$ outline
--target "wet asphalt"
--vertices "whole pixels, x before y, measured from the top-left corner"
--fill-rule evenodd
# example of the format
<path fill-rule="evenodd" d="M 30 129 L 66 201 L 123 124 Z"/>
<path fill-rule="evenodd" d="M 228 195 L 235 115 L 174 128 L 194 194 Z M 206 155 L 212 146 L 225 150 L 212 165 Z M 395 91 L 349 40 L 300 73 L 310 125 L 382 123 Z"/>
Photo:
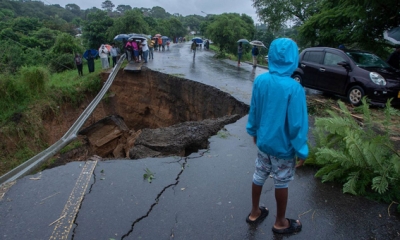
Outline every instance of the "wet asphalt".
<path fill-rule="evenodd" d="M 245 221 L 251 207 L 251 183 L 257 149 L 245 129 L 247 115 L 235 123 L 226 126 L 223 132 L 210 138 L 210 147 L 186 157 L 151 158 L 136 160 L 118 160 L 98 161 L 94 158 L 86 162 L 75 162 L 25 177 L 17 181 L 5 194 L 0 202 L 0 239 L 83 239 L 287 239 L 400 239 L 400 222 L 395 213 L 395 205 L 381 204 L 360 197 L 344 194 L 339 186 L 329 183 L 323 183 L 314 177 L 316 170 L 306 166 L 297 170 L 294 181 L 290 183 L 287 217 L 298 219 L 303 223 L 303 230 L 297 234 L 284 236 L 275 234 L 271 231 L 276 213 L 273 184 L 272 178 L 264 185 L 260 204 L 270 209 L 270 215 L 257 227 L 249 226 Z M 155 52 L 154 59 L 149 60 L 147 67 L 153 70 L 171 74 L 216 87 L 230 94 L 239 100 L 249 104 L 254 77 L 268 70 L 244 63 L 238 68 L 235 61 L 214 59 L 212 51 L 198 50 L 194 59 L 190 49 L 190 44 L 173 44 L 167 52 Z M 144 179 L 145 170 L 152 179 Z"/>

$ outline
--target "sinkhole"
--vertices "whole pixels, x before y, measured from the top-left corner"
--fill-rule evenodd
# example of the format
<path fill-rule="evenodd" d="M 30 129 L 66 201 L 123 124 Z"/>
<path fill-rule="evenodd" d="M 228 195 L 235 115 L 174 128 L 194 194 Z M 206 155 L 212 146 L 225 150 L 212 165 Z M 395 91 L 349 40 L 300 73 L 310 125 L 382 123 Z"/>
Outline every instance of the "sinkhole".
<path fill-rule="evenodd" d="M 209 144 L 208 139 L 219 132 L 227 124 L 233 123 L 248 113 L 249 109 L 248 105 L 237 100 L 229 94 L 211 86 L 194 81 L 144 68 L 141 72 L 125 72 L 120 70 L 108 92 L 94 112 L 90 125 L 88 123 L 79 133 L 80 137 L 84 139 L 87 144 L 85 151 L 86 155 L 96 155 L 107 159 L 124 158 L 137 159 L 149 157 L 174 156 L 186 156 L 201 149 L 206 149 Z M 109 76 L 104 74 L 104 80 Z"/>

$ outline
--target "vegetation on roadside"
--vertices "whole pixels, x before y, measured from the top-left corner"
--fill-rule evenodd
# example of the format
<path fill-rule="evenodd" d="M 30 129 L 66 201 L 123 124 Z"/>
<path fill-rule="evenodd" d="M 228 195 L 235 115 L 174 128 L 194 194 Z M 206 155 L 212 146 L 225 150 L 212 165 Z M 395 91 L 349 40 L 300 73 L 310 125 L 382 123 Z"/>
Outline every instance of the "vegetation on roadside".
<path fill-rule="evenodd" d="M 369 107 L 365 98 L 363 98 L 363 105 L 357 108 L 363 114 L 357 117 L 349 111 L 345 104 L 339 100 L 338 104 L 340 108 L 340 112 L 330 110 L 326 110 L 329 116 L 316 118 L 314 132 L 315 144 L 310 151 L 310 156 L 305 163 L 310 164 L 314 164 L 320 167 L 315 176 L 322 178 L 322 182 L 334 181 L 343 184 L 343 192 L 355 195 L 365 196 L 372 199 L 387 202 L 400 202 L 400 151 L 396 149 L 391 138 L 394 134 L 399 134 L 392 131 L 393 127 L 397 127 L 398 123 L 392 120 L 399 115 L 399 111 L 390 106 L 390 100 L 386 105 L 386 109 L 380 109 L 379 114 L 374 115 Z M 400 211 L 400 205 L 397 210 Z"/>
<path fill-rule="evenodd" d="M 99 61 L 96 61 L 96 73 L 86 74 L 80 78 L 75 70 L 71 70 L 52 74 L 48 69 L 39 66 L 23 67 L 13 75 L 2 75 L 5 77 L 0 77 L 0 107 L 2 110 L 0 113 L 0 139 L 4 139 L 0 143 L 0 175 L 2 175 L 35 155 L 49 146 L 43 124 L 44 119 L 48 118 L 52 118 L 58 115 L 62 105 L 67 103 L 77 107 L 89 94 L 96 94 L 102 87 L 99 73 L 101 70 Z"/>

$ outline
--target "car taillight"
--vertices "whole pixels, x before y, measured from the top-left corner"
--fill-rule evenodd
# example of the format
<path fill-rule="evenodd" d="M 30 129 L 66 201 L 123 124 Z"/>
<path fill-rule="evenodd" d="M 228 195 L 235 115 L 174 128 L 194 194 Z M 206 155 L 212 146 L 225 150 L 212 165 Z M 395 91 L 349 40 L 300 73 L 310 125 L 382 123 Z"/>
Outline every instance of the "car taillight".
<path fill-rule="evenodd" d="M 370 72 L 370 77 L 371 81 L 378 85 L 382 85 L 385 86 L 386 84 L 385 78 L 384 78 L 379 74 L 375 72 Z"/>

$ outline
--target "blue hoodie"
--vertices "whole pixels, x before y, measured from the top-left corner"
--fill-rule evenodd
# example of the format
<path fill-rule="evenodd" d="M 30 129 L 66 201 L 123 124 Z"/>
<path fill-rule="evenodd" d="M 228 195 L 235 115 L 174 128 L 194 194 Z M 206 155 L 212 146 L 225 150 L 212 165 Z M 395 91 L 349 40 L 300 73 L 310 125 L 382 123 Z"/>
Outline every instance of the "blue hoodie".
<path fill-rule="evenodd" d="M 305 92 L 302 86 L 290 77 L 298 65 L 298 48 L 295 42 L 287 38 L 281 38 L 273 41 L 270 47 L 268 56 L 269 60 L 269 72 L 259 75 L 254 82 L 250 109 L 248 121 L 246 128 L 248 133 L 252 136 L 257 138 L 257 147 L 263 152 L 281 159 L 291 159 L 296 156 L 302 159 L 307 158 L 308 154 L 307 136 L 308 134 L 308 119 Z"/>

